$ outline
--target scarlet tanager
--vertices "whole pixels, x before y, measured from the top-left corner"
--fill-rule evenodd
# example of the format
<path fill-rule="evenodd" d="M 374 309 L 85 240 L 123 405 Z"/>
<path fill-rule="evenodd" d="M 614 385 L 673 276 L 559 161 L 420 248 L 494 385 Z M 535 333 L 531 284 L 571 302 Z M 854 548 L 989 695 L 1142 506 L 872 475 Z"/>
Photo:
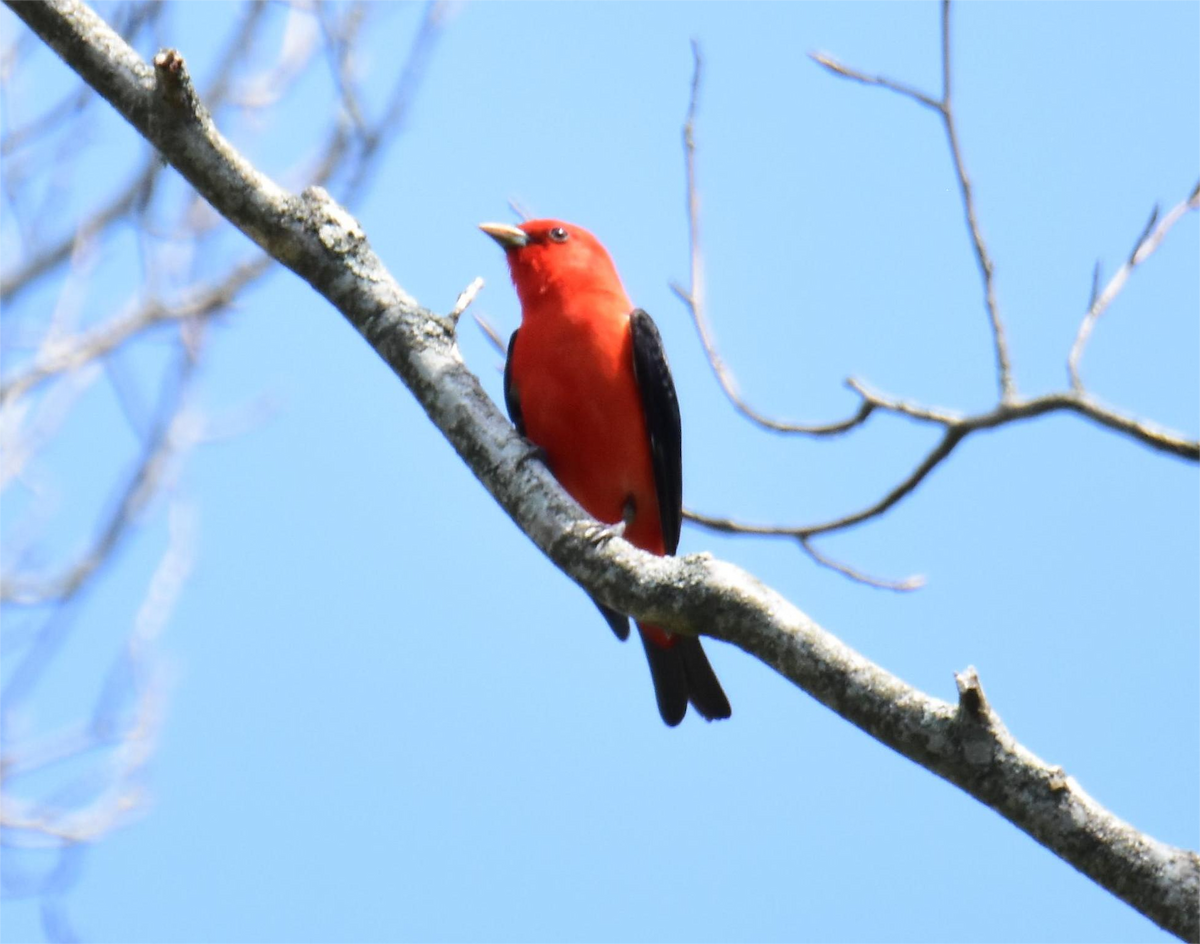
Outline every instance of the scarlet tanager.
<path fill-rule="evenodd" d="M 649 315 L 631 305 L 608 253 L 594 236 L 582 228 L 555 220 L 532 220 L 517 226 L 485 222 L 480 228 L 503 247 L 522 309 L 521 327 L 511 335 L 504 375 L 505 401 L 516 430 L 540 449 L 550 470 L 565 489 L 598 521 L 624 526 L 624 538 L 654 555 L 675 553 L 682 523 L 682 475 L 680 418 L 675 390 L 658 330 Z M 697 637 L 670 633 L 656 626 L 638 623 L 662 717 L 668 726 L 678 725 L 690 704 L 707 720 L 730 717 L 731 708 Z M 629 618 L 594 600 L 619 639 L 628 638 Z"/>

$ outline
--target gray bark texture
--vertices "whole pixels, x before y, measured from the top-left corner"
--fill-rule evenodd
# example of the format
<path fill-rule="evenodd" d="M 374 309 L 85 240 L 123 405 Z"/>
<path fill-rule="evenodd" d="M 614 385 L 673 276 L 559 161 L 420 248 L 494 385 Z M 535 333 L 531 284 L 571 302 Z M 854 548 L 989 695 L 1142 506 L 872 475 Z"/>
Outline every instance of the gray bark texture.
<path fill-rule="evenodd" d="M 457 319 L 426 310 L 400 288 L 373 252 L 356 220 L 318 187 L 293 195 L 257 171 L 222 138 L 194 91 L 181 54 L 168 48 L 147 64 L 80 0 L 8 3 L 15 13 L 123 116 L 222 215 L 326 298 L 394 370 L 471 470 L 516 523 L 556 565 L 605 604 L 676 632 L 699 633 L 733 643 L 782 674 L 810 695 L 887 746 L 966 791 L 1098 883 L 1167 930 L 1188 941 L 1200 941 L 1200 855 L 1157 842 L 1105 810 L 1060 768 L 1046 763 L 1015 742 L 989 704 L 972 668 L 957 676 L 959 699 L 954 705 L 923 694 L 849 648 L 781 596 L 741 569 L 703 554 L 663 559 L 640 551 L 588 518 L 530 452 L 462 361 L 456 340 Z"/>

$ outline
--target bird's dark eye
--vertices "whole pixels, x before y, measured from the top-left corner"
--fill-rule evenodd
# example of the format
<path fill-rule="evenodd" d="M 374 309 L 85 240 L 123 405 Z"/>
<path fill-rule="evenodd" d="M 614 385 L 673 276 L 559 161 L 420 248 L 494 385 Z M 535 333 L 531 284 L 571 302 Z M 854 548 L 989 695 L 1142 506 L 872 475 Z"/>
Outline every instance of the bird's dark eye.
<path fill-rule="evenodd" d="M 548 234 L 550 239 L 553 241 L 561 243 L 566 241 L 569 235 L 563 227 L 559 226 L 551 229 Z"/>

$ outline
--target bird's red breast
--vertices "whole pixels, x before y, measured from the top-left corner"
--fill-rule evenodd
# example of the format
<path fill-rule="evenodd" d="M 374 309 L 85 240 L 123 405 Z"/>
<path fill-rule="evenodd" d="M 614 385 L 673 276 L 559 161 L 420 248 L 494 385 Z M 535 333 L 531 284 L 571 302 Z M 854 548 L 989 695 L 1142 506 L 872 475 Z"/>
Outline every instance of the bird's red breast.
<path fill-rule="evenodd" d="M 634 506 L 624 537 L 643 549 L 661 555 L 664 550 L 646 422 L 633 369 L 630 315 L 633 308 L 607 252 L 587 231 L 554 220 L 526 222 L 522 227 L 532 242 L 518 251 L 509 250 L 512 278 L 522 304 L 522 324 L 512 355 L 511 378 L 519 393 L 527 437 L 545 451 L 549 467 L 561 484 L 595 519 L 614 524 L 623 520 L 630 496 Z M 547 235 L 560 228 L 569 238 L 557 245 Z"/>

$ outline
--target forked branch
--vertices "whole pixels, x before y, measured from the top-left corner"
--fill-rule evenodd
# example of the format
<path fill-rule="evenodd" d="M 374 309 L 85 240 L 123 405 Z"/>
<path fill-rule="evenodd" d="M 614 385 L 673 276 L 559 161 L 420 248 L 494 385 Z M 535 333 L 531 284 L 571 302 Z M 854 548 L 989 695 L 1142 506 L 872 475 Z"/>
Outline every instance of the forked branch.
<path fill-rule="evenodd" d="M 885 88 L 909 98 L 938 113 L 943 124 L 955 169 L 964 215 L 981 278 L 985 306 L 991 329 L 1000 399 L 1006 401 L 1016 395 L 1006 335 L 995 292 L 994 265 L 979 225 L 972 188 L 959 142 L 951 95 L 952 85 L 950 19 L 950 1 L 943 0 L 941 22 L 942 73 L 943 89 L 941 99 L 936 99 L 912 87 L 881 76 L 871 76 L 841 64 L 826 54 L 814 53 L 811 58 L 834 74 L 860 82 Z"/>
<path fill-rule="evenodd" d="M 953 106 L 949 2 L 942 6 L 942 94 L 939 99 L 903 82 L 848 67 L 824 52 L 811 54 L 814 61 L 837 76 L 897 93 L 937 113 L 942 120 L 956 174 L 963 211 L 979 271 L 992 337 L 1000 395 L 994 408 L 968 416 L 947 409 L 916 404 L 877 391 L 853 377 L 846 382 L 860 397 L 859 409 L 846 420 L 823 425 L 787 424 L 762 415 L 741 396 L 732 371 L 721 357 L 708 322 L 703 299 L 703 260 L 696 167 L 695 125 L 702 70 L 701 52 L 693 42 L 694 67 L 689 103 L 683 129 L 691 269 L 691 288 L 672 287 L 690 312 L 719 385 L 738 412 L 757 425 L 775 432 L 820 435 L 846 432 L 862 424 L 872 413 L 885 412 L 943 427 L 943 435 L 910 474 L 874 503 L 836 518 L 805 525 L 756 524 L 690 510 L 685 515 L 697 525 L 725 533 L 793 538 L 817 562 L 864 583 L 896 590 L 909 590 L 921 585 L 919 577 L 894 582 L 870 576 L 818 552 L 812 542 L 818 536 L 842 531 L 882 515 L 913 492 L 970 434 L 1057 411 L 1072 412 L 1156 450 L 1194 462 L 1200 460 L 1200 443 L 1185 435 L 1104 405 L 1083 387 L 1077 368 L 1093 325 L 1124 286 L 1132 270 L 1148 258 L 1185 213 L 1200 206 L 1200 186 L 1159 221 L 1156 213 L 1140 236 L 1129 259 L 1100 292 L 1098 282 L 1069 358 L 1070 390 L 1022 398 L 1016 392 L 1003 322 L 996 299 L 994 265 L 979 225 L 973 192 L 958 137 Z"/>
<path fill-rule="evenodd" d="M 1160 221 L 1156 207 L 1129 257 L 1116 272 L 1101 292 L 1099 288 L 1099 262 L 1094 273 L 1092 293 L 1088 309 L 1082 321 L 1068 358 L 1068 373 L 1073 391 L 1083 391 L 1083 385 L 1080 374 L 1080 365 L 1086 345 L 1097 321 L 1121 292 L 1134 269 L 1149 258 L 1159 246 L 1172 227 L 1188 212 L 1200 208 L 1200 183 L 1198 183 L 1189 196 L 1174 207 Z"/>
<path fill-rule="evenodd" d="M 762 414 L 742 397 L 734 375 L 721 358 L 706 313 L 704 287 L 704 264 L 700 231 L 699 191 L 696 180 L 696 158 L 695 125 L 702 74 L 702 58 L 698 43 L 692 40 L 694 64 L 689 103 L 682 134 L 685 157 L 690 283 L 687 289 L 673 282 L 671 288 L 689 310 L 711 367 L 722 389 L 736 410 L 753 423 L 766 430 L 781 433 L 805 434 L 818 436 L 844 433 L 865 422 L 873 409 L 865 401 L 854 414 L 846 419 L 823 424 L 802 424 L 775 419 Z"/>

